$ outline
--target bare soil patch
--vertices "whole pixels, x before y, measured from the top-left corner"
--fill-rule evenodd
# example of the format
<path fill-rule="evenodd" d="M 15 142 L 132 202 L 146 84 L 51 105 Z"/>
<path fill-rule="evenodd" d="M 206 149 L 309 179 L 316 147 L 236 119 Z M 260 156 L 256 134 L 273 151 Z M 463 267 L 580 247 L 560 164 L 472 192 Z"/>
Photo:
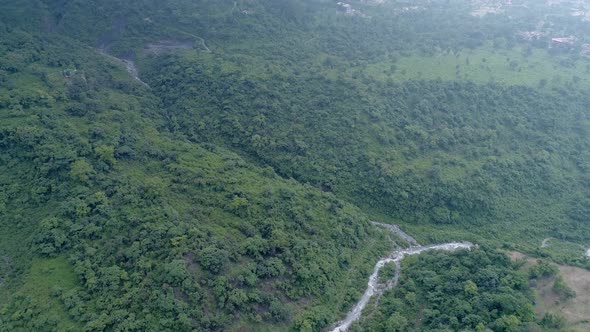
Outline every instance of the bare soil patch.
<path fill-rule="evenodd" d="M 540 317 L 549 312 L 557 312 L 562 314 L 568 322 L 571 328 L 581 331 L 590 331 L 590 271 L 576 267 L 564 265 L 557 265 L 559 269 L 560 274 L 567 285 L 576 293 L 576 297 L 565 301 L 563 301 L 558 293 L 554 291 L 553 286 L 556 277 L 539 279 L 534 288 L 537 294 L 537 302 L 535 306 L 535 310 Z M 514 251 L 508 252 L 512 260 L 525 260 L 524 269 L 537 263 L 537 259 L 529 257 L 522 253 Z"/>
<path fill-rule="evenodd" d="M 562 307 L 562 311 L 566 318 L 573 323 L 574 327 L 578 328 L 584 331 L 590 331 L 590 271 L 581 268 L 568 266 L 559 266 L 559 268 L 564 280 L 576 293 L 576 297 L 572 299 Z"/>

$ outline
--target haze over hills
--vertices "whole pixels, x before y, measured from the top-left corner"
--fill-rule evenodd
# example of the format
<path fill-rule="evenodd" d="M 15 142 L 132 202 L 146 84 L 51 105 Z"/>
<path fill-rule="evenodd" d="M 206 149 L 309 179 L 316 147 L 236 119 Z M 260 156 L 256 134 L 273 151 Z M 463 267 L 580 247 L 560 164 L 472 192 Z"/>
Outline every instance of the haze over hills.
<path fill-rule="evenodd" d="M 318 331 L 333 328 L 358 301 L 379 258 L 417 244 L 377 228 L 370 221 L 397 224 L 423 244 L 470 241 L 476 244 L 470 251 L 430 252 L 404 259 L 399 267 L 384 266 L 379 275 L 383 286 L 396 279 L 396 286 L 369 304 L 351 330 L 368 331 L 490 330 L 507 331 L 586 329 L 590 312 L 558 313 L 556 301 L 567 306 L 584 302 L 590 294 L 571 291 L 570 274 L 560 275 L 555 263 L 585 279 L 590 243 L 590 94 L 590 5 L 583 1 L 401 1 L 249 0 L 229 1 L 0 0 L 0 331 Z M 514 262 L 505 252 L 533 257 Z"/>

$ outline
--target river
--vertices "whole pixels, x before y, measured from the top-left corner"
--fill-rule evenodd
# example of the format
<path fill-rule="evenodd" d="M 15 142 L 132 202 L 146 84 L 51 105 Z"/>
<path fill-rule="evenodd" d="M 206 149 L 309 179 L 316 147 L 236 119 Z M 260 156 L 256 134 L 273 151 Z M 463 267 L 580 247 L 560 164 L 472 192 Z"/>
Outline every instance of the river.
<path fill-rule="evenodd" d="M 406 241 L 411 245 L 409 248 L 401 249 L 397 248 L 388 256 L 379 260 L 375 265 L 373 272 L 369 278 L 368 285 L 364 293 L 361 298 L 348 313 L 344 319 L 338 322 L 331 332 L 342 332 L 347 331 L 351 324 L 360 318 L 363 310 L 373 296 L 380 296 L 383 292 L 396 286 L 401 273 L 401 261 L 405 256 L 416 255 L 429 250 L 436 250 L 453 251 L 459 249 L 469 249 L 474 246 L 471 242 L 453 242 L 449 243 L 423 246 L 419 245 L 415 239 L 401 230 L 399 226 L 374 222 L 371 223 L 374 225 L 385 228 Z M 384 285 L 379 283 L 379 272 L 384 265 L 392 262 L 396 264 L 395 276 Z"/>

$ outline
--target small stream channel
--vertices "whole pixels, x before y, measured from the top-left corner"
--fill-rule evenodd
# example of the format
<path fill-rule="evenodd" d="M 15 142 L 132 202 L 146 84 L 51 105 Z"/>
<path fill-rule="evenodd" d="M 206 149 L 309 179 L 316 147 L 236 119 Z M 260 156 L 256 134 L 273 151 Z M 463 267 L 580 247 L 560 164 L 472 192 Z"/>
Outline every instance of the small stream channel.
<path fill-rule="evenodd" d="M 395 235 L 401 238 L 410 244 L 410 247 L 404 249 L 397 248 L 390 254 L 386 257 L 379 260 L 375 265 L 373 272 L 369 278 L 368 286 L 361 298 L 348 313 L 344 319 L 336 323 L 331 332 L 343 332 L 347 331 L 351 324 L 360 318 L 363 310 L 373 296 L 381 296 L 387 290 L 396 286 L 401 274 L 401 261 L 405 256 L 416 255 L 426 251 L 433 250 L 454 251 L 460 249 L 469 249 L 474 246 L 471 242 L 453 242 L 449 243 L 423 246 L 419 245 L 415 239 L 401 230 L 399 226 L 374 222 L 372 222 L 373 225 L 387 229 Z M 384 285 L 379 283 L 379 272 L 386 264 L 392 262 L 396 264 L 395 276 Z"/>

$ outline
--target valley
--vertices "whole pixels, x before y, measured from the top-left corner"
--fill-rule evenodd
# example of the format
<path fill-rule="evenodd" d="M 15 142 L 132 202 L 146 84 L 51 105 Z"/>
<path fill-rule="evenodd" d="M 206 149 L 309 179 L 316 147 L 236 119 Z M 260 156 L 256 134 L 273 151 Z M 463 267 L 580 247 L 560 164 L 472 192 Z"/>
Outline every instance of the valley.
<path fill-rule="evenodd" d="M 577 1 L 452 1 L 193 0 L 70 1 L 24 0 L 0 2 L 0 332 L 25 331 L 568 331 L 588 330 L 588 270 L 590 266 L 590 59 L 586 51 L 590 42 L 586 3 Z"/>

